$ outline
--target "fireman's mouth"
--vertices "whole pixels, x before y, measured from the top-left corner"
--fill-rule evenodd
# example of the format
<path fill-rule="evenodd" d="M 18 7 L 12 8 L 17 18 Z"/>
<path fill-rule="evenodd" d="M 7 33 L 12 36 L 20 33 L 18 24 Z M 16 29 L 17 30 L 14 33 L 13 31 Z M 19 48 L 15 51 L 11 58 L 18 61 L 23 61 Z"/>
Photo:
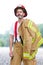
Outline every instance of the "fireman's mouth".
<path fill-rule="evenodd" d="M 17 16 L 21 16 L 19 13 Z"/>

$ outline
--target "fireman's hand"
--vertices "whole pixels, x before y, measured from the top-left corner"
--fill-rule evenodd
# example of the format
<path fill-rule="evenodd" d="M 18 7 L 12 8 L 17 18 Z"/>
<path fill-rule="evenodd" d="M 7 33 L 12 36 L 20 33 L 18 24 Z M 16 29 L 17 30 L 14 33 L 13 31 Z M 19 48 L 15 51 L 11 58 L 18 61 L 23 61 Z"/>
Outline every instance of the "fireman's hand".
<path fill-rule="evenodd" d="M 13 52 L 14 51 L 10 50 L 9 55 L 11 57 L 13 57 Z"/>

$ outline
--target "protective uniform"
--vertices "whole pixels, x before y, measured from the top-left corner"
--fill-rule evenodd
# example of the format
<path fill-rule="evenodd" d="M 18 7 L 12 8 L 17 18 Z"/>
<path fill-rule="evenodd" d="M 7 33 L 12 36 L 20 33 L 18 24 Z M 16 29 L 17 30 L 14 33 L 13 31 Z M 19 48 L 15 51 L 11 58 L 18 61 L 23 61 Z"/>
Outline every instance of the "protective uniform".
<path fill-rule="evenodd" d="M 23 41 L 23 57 L 24 65 L 36 65 L 36 61 L 35 58 L 37 51 L 38 47 L 43 43 L 43 38 L 41 37 L 41 33 L 39 31 L 37 27 L 34 23 L 35 22 L 30 21 L 32 20 L 24 19 L 21 24 L 18 30 L 19 30 L 19 34 L 21 37 Z"/>

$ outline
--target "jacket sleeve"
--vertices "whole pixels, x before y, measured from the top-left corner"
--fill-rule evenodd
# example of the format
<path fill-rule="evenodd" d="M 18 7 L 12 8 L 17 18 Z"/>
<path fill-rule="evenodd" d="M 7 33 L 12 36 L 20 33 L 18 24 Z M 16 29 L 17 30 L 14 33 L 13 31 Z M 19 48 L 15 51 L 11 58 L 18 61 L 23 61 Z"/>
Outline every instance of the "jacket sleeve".
<path fill-rule="evenodd" d="M 38 46 L 36 45 L 38 45 L 40 46 L 42 43 L 40 45 L 39 44 L 38 42 L 42 39 L 41 33 L 40 32 L 37 26 L 34 22 L 30 20 L 26 20 L 27 25 L 26 23 L 25 26 L 28 30 L 28 31 L 30 34 L 32 38 L 33 40 L 34 38 L 34 42 L 32 44 L 32 50 L 36 50 Z"/>
<path fill-rule="evenodd" d="M 37 31 L 36 32 L 36 37 L 35 42 L 34 42 L 32 47 L 34 48 L 35 46 L 35 50 L 39 48 L 37 47 L 39 47 L 43 44 L 42 39 L 41 33 L 40 32 L 38 28 L 34 22 L 33 24 L 34 26 Z"/>
<path fill-rule="evenodd" d="M 32 23 L 30 27 L 28 26 L 30 21 L 31 20 L 25 20 L 24 27 L 25 25 L 25 30 L 27 30 L 29 32 L 26 34 L 30 34 L 31 38 L 34 39 L 35 39 L 33 43 L 31 42 L 32 43 L 31 46 L 30 51 L 34 50 L 33 51 L 30 55 L 30 53 L 26 53 L 22 54 L 25 56 L 23 57 L 27 57 L 27 55 L 29 60 L 33 59 L 36 55 L 38 47 L 42 44 L 43 40 L 40 32 L 38 28 L 35 23 L 31 21 Z M 25 37 L 27 36 L 28 38 L 29 39 L 29 36 L 27 35 Z M 29 41 L 28 39 L 28 43 Z M 31 28 L 31 26 L 32 26 L 32 27 Z M 26 39 L 27 39 L 27 38 L 26 37 Z"/>

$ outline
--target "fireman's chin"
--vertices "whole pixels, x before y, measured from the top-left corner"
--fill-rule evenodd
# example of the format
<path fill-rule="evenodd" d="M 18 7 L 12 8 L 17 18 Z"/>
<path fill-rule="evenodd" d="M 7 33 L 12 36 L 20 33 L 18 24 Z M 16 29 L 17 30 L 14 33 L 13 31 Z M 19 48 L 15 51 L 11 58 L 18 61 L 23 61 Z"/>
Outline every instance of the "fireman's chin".
<path fill-rule="evenodd" d="M 18 16 L 19 19 L 22 19 L 24 17 L 22 16 Z"/>

